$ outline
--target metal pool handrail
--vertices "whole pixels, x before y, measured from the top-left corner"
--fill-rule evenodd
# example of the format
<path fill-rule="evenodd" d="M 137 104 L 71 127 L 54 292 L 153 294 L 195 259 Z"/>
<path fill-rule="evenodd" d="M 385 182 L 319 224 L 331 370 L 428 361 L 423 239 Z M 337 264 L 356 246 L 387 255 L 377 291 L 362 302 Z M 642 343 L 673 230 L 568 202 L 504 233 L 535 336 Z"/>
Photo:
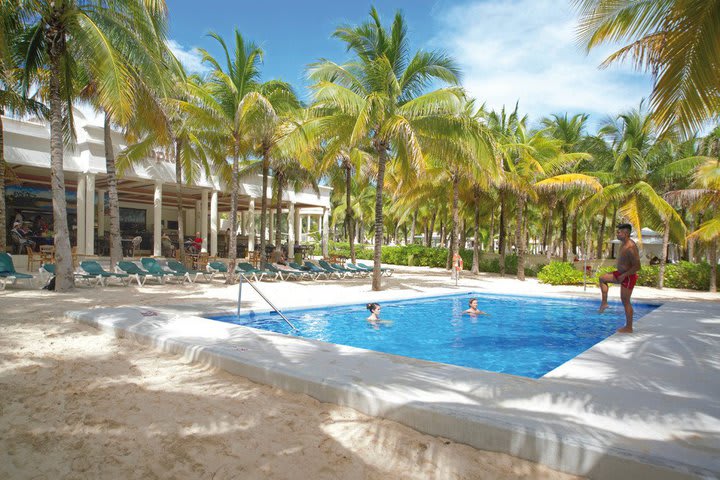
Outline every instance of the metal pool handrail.
<path fill-rule="evenodd" d="M 268 304 L 277 313 L 278 313 L 281 317 L 293 330 L 298 331 L 298 330 L 272 302 L 251 282 L 247 280 L 247 282 Z M 238 300 L 237 315 L 239 319 L 240 313 L 240 306 L 242 287 L 244 275 L 240 274 L 239 277 L 239 287 Z"/>

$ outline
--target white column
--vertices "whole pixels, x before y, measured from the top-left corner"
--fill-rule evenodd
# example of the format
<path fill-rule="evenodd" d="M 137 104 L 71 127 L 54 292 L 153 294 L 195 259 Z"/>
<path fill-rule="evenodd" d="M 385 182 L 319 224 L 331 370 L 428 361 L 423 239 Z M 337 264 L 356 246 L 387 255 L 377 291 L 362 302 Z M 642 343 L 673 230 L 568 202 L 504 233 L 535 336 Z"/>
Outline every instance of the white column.
<path fill-rule="evenodd" d="M 307 222 L 306 235 L 305 241 L 309 243 L 312 226 L 312 215 L 307 215 L 306 218 Z"/>
<path fill-rule="evenodd" d="M 98 199 L 97 206 L 97 215 L 98 231 L 98 235 L 100 238 L 104 238 L 105 226 L 105 194 L 106 190 L 102 189 L 97 190 Z"/>
<path fill-rule="evenodd" d="M 255 251 L 255 199 L 251 197 L 249 201 L 248 220 L 248 227 L 247 231 L 248 237 L 248 251 Z"/>
<path fill-rule="evenodd" d="M 300 245 L 302 236 L 302 224 L 300 216 L 300 209 L 296 208 L 294 213 L 295 219 L 294 217 L 295 237 L 295 243 Z"/>
<path fill-rule="evenodd" d="M 322 230 L 322 253 L 323 257 L 329 257 L 329 243 L 328 245 L 329 237 L 329 211 L 328 207 L 323 209 Z"/>
<path fill-rule="evenodd" d="M 217 256 L 218 225 L 218 191 L 213 190 L 211 197 L 210 216 L 210 256 Z"/>
<path fill-rule="evenodd" d="M 195 233 L 200 231 L 201 211 L 202 207 L 202 203 L 199 199 L 196 203 L 194 215 L 195 221 L 195 227 L 192 232 L 195 237 Z"/>
<path fill-rule="evenodd" d="M 288 216 L 288 259 L 292 259 L 294 256 L 294 251 L 296 228 L 295 229 L 297 218 L 296 216 L 295 205 L 292 201 L 289 205 Z"/>
<path fill-rule="evenodd" d="M 200 218 L 201 222 L 200 227 L 202 242 L 201 252 L 208 252 L 208 190 L 201 190 L 201 209 Z"/>
<path fill-rule="evenodd" d="M 94 255 L 95 205 L 95 174 L 87 174 L 86 183 L 86 193 L 85 224 L 85 255 Z"/>
<path fill-rule="evenodd" d="M 242 235 L 246 235 L 247 231 L 246 224 L 246 219 L 245 212 L 241 211 L 239 212 L 238 213 L 238 217 L 239 234 Z"/>
<path fill-rule="evenodd" d="M 275 245 L 274 236 L 275 229 L 274 226 L 274 222 L 275 218 L 274 211 L 273 209 L 270 209 L 269 220 L 268 225 L 269 223 L 269 236 L 268 234 L 269 243 Z"/>
<path fill-rule="evenodd" d="M 85 219 L 86 197 L 86 178 L 85 174 L 79 174 L 78 179 L 76 197 L 76 245 L 78 254 L 85 254 L 85 248 L 86 244 L 85 237 Z"/>
<path fill-rule="evenodd" d="M 154 216 L 153 245 L 153 256 L 161 256 L 162 254 L 161 244 L 162 230 L 161 215 L 162 217 L 162 183 L 158 181 L 155 183 L 154 196 L 154 208 L 153 212 Z M 180 245 L 182 245 L 182 239 L 180 239 Z"/>

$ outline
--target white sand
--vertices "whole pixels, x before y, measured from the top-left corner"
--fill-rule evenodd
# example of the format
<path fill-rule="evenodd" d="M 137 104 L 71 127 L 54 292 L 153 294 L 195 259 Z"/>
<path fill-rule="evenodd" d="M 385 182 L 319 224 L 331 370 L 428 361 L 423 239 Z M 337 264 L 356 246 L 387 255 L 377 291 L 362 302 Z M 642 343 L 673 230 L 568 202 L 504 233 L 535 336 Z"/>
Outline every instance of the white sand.
<path fill-rule="evenodd" d="M 117 339 L 63 318 L 65 310 L 122 305 L 158 305 L 190 302 L 232 306 L 238 287 L 227 287 L 217 280 L 212 285 L 80 288 L 70 295 L 9 286 L 0 296 L 0 479 L 179 478 L 222 479 L 231 478 L 326 479 L 419 478 L 447 479 L 576 478 L 509 455 L 483 451 L 420 433 L 394 422 L 370 417 L 347 408 L 321 403 L 305 395 L 288 393 L 200 365 L 194 365 L 125 339 Z M 338 282 L 260 284 L 265 292 L 283 307 L 336 300 L 373 301 L 452 286 L 445 271 L 420 268 L 405 268 L 389 280 L 385 292 L 370 292 L 369 279 Z M 530 280 L 525 283 L 484 276 L 462 281 L 464 287 L 510 291 L 582 292 L 582 288 L 550 288 Z M 638 288 L 636 297 L 656 298 L 663 296 L 717 300 L 718 295 Z M 243 298 L 260 306 L 256 296 L 249 292 Z"/>

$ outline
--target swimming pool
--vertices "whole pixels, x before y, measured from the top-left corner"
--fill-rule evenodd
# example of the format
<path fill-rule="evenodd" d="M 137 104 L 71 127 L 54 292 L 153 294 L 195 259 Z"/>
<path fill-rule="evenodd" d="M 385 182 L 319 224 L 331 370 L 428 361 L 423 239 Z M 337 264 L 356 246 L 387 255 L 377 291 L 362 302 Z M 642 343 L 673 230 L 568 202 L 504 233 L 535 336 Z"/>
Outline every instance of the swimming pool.
<path fill-rule="evenodd" d="M 299 330 L 294 332 L 275 312 L 242 312 L 239 319 L 234 315 L 212 316 L 207 318 L 271 331 L 426 360 L 534 378 L 538 378 L 581 353 L 609 336 L 624 323 L 624 312 L 621 303 L 612 303 L 605 313 L 597 314 L 599 301 L 591 300 L 467 293 L 465 294 L 383 302 L 381 318 L 392 322 L 375 328 L 365 320 L 369 314 L 364 305 L 347 305 L 287 311 L 283 312 Z M 475 317 L 461 313 L 467 308 L 469 298 L 478 298 L 478 308 L 489 314 Z M 660 305 L 637 302 L 634 306 L 636 321 Z"/>

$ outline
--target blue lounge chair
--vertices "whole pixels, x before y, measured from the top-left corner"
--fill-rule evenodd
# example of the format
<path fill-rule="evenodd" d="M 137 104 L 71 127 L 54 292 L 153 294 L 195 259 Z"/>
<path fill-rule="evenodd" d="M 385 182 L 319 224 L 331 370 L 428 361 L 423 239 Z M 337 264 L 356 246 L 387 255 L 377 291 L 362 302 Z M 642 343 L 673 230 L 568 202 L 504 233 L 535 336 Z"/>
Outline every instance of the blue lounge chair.
<path fill-rule="evenodd" d="M 277 274 L 254 268 L 250 263 L 245 262 L 241 262 L 236 265 L 235 273 L 243 276 L 246 280 L 253 279 L 256 281 L 260 281 L 266 276 L 270 273 L 273 279 L 279 278 Z"/>
<path fill-rule="evenodd" d="M 308 273 L 308 274 L 312 275 L 314 280 L 318 279 L 321 276 L 326 279 L 328 278 L 328 274 L 319 268 L 315 271 L 304 265 L 300 265 L 294 262 L 289 262 L 288 265 L 293 268 L 299 271 L 303 271 Z"/>
<path fill-rule="evenodd" d="M 367 274 L 364 270 L 362 271 L 350 269 L 340 264 L 335 263 L 331 263 L 330 265 L 337 270 L 340 271 L 344 272 L 349 275 L 366 277 L 368 275 Z"/>
<path fill-rule="evenodd" d="M 159 275 L 163 275 L 167 278 L 175 279 L 183 282 L 188 281 L 188 283 L 192 283 L 189 276 L 178 272 L 174 270 L 168 270 L 164 269 L 156 259 L 152 258 L 145 257 L 141 258 L 141 262 L 144 268 L 150 273 Z"/>
<path fill-rule="evenodd" d="M 323 260 L 318 260 L 319 267 L 323 269 L 330 274 L 334 274 L 338 276 L 338 278 L 346 278 L 349 274 L 334 267 L 327 262 Z"/>
<path fill-rule="evenodd" d="M 207 280 L 212 280 L 212 273 L 206 271 L 202 271 L 198 270 L 188 269 L 181 263 L 175 260 L 168 260 L 167 264 L 170 269 L 176 272 L 180 273 L 184 275 L 192 282 L 197 281 L 198 277 L 202 276 Z"/>
<path fill-rule="evenodd" d="M 391 268 L 381 267 L 381 273 L 382 275 L 391 276 L 394 271 L 395 270 Z M 359 263 L 358 262 L 355 266 L 368 271 L 371 272 L 373 271 L 373 267 Z"/>
<path fill-rule="evenodd" d="M 334 271 L 328 272 L 327 270 L 323 269 L 309 261 L 305 261 L 304 266 L 314 273 L 325 275 L 325 277 L 329 279 L 334 274 L 337 278 L 341 278 L 340 274 Z"/>
<path fill-rule="evenodd" d="M 139 286 L 143 286 L 149 277 L 157 280 L 160 284 L 164 283 L 165 275 L 158 273 L 152 273 L 144 270 L 134 263 L 129 261 L 119 261 L 117 267 L 132 278 L 135 278 Z"/>
<path fill-rule="evenodd" d="M 266 271 L 274 273 L 282 280 L 297 279 L 302 279 L 306 272 L 297 272 L 289 270 L 283 270 L 279 269 L 272 264 L 266 262 L 262 265 Z"/>
<path fill-rule="evenodd" d="M 222 275 L 225 280 L 229 274 L 229 272 L 226 264 L 222 262 L 218 261 L 208 262 L 207 269 L 211 276 L 210 279 L 212 280 L 216 274 Z"/>
<path fill-rule="evenodd" d="M 84 280 L 90 285 L 96 286 L 97 285 L 103 285 L 103 280 L 101 275 L 94 275 L 86 274 L 78 272 L 73 273 L 75 281 Z M 39 269 L 39 275 L 44 284 L 49 278 L 55 276 L 55 264 L 51 263 L 44 263 Z"/>
<path fill-rule="evenodd" d="M 17 282 L 17 280 L 27 280 L 32 288 L 34 285 L 34 278 L 31 274 L 20 273 L 16 271 L 11 256 L 5 252 L 0 252 L 0 281 L 1 289 L 4 289 L 6 284 L 13 284 Z"/>
<path fill-rule="evenodd" d="M 99 276 L 102 278 L 101 284 L 106 285 L 108 280 L 112 278 L 120 280 L 121 284 L 126 285 L 129 281 L 129 275 L 125 273 L 118 273 L 106 271 L 97 261 L 91 260 L 81 261 L 80 266 L 83 271 L 90 275 Z"/>
<path fill-rule="evenodd" d="M 277 264 L 273 265 L 282 273 L 290 272 L 300 276 L 301 279 L 307 278 L 311 280 L 315 280 L 317 278 L 317 274 L 306 270 L 296 268 L 289 265 Z"/>

